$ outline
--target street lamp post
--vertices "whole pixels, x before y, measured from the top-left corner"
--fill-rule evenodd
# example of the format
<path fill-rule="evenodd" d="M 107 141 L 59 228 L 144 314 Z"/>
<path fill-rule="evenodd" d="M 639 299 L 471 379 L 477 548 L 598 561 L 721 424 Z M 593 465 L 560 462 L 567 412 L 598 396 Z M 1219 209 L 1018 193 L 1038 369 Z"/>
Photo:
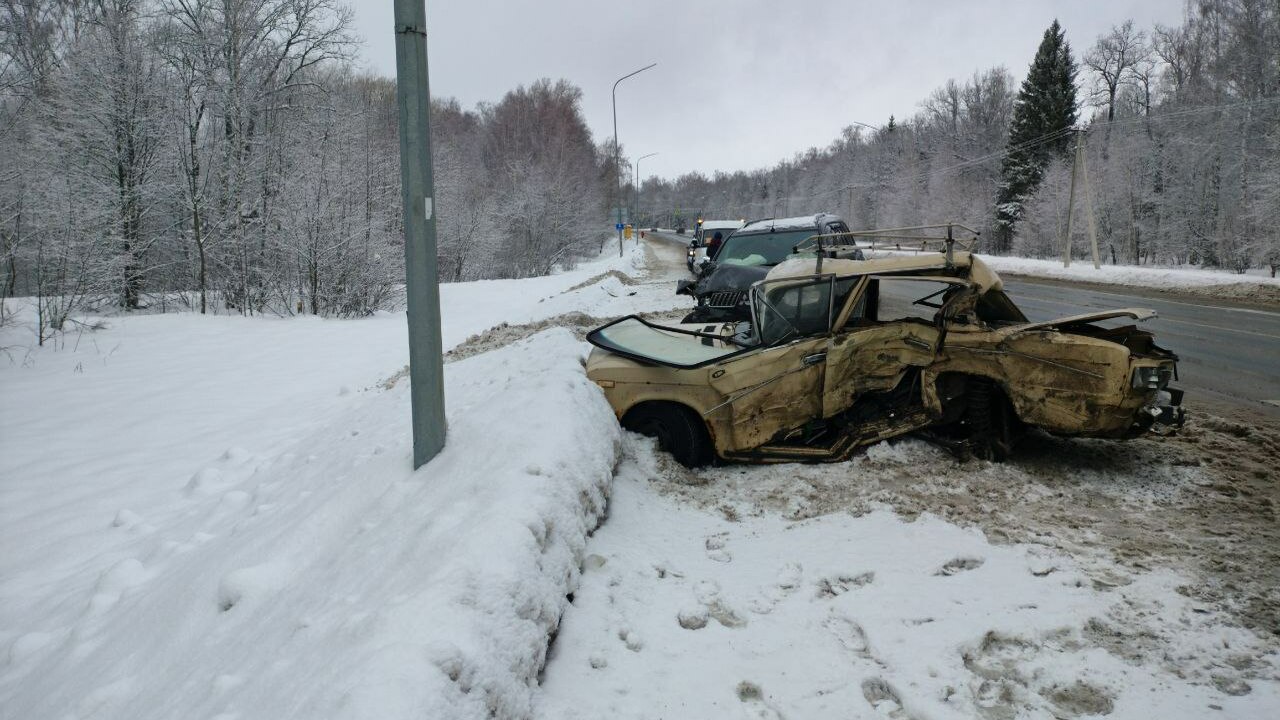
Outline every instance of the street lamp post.
<path fill-rule="evenodd" d="M 623 235 L 621 227 L 622 223 L 620 160 L 616 115 L 616 91 L 618 84 L 624 80 L 656 66 L 657 62 L 620 77 L 613 85 L 612 95 L 613 113 L 613 136 L 615 148 L 615 171 L 617 188 L 615 198 L 617 205 L 617 216 L 619 251 L 621 257 L 623 253 Z"/>
<path fill-rule="evenodd" d="M 637 158 L 635 170 L 635 179 L 633 185 L 633 205 L 638 208 L 639 191 L 640 185 L 640 175 L 639 170 L 640 166 L 640 162 L 644 159 L 655 156 L 660 153 L 654 152 Z M 638 243 L 638 234 L 636 237 Z"/>
<path fill-rule="evenodd" d="M 439 453 L 445 444 L 446 430 L 437 259 L 437 235 L 431 158 L 426 20 L 424 0 L 395 0 L 394 13 L 401 176 L 408 332 L 413 465 L 417 469 Z"/>

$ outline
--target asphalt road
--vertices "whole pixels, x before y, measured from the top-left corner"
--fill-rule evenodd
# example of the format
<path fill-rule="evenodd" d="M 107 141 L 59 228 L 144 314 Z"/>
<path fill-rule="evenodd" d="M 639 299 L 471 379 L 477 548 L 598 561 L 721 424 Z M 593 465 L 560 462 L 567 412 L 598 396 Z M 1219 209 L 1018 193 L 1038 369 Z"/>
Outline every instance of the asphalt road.
<path fill-rule="evenodd" d="M 1005 277 L 1006 292 L 1032 321 L 1039 321 L 1083 313 L 1128 307 L 1153 308 L 1159 316 L 1141 325 L 1155 333 L 1158 344 L 1179 354 L 1179 380 L 1175 385 L 1188 391 L 1187 403 L 1193 405 L 1197 397 L 1260 410 L 1269 415 L 1280 416 L 1280 312 L 1214 304 L 1208 301 L 1177 300 L 1138 290 L 1123 292 L 1075 286 L 1061 282 L 1039 282 L 1024 278 L 1012 279 Z M 647 233 L 663 240 L 686 246 L 690 237 L 663 233 Z"/>

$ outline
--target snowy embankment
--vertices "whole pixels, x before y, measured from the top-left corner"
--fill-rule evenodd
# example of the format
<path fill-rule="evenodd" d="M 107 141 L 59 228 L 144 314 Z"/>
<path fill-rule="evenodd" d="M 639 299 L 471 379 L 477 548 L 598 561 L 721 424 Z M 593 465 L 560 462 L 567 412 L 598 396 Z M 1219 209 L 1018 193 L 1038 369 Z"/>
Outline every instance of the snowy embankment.
<path fill-rule="evenodd" d="M 1257 274 L 1241 274 L 1206 269 L 1119 265 L 1103 265 L 1095 270 L 1090 261 L 1074 261 L 1070 267 L 1063 267 L 1061 261 L 981 254 L 982 259 L 1000 274 L 1151 289 L 1164 292 L 1173 292 L 1267 302 L 1280 302 L 1280 279 Z"/>
<path fill-rule="evenodd" d="M 407 358 L 404 315 L 396 314 L 355 321 L 288 320 L 168 315 L 109 318 L 107 330 L 67 337 L 59 347 L 27 348 L 30 330 L 10 325 L 0 340 L 13 360 L 0 366 L 0 548 L 0 716 L 8 718 L 145 717 L 513 717 L 527 714 L 548 642 L 576 580 L 586 537 L 602 516 L 618 451 L 618 431 L 610 409 L 581 367 L 586 347 L 565 330 L 552 330 L 499 350 L 446 365 L 448 445 L 438 459 L 412 472 L 407 382 L 393 380 Z M 610 271 L 636 274 L 645 264 L 642 250 L 550 277 L 446 286 L 442 291 L 445 348 L 503 320 L 532 321 L 575 309 L 614 314 L 676 304 L 667 285 L 624 289 Z"/>

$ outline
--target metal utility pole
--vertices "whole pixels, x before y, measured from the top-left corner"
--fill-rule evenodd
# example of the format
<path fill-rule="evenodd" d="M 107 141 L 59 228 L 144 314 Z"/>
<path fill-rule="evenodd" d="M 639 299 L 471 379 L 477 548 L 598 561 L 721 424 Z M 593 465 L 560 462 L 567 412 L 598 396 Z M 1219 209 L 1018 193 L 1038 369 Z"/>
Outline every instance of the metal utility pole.
<path fill-rule="evenodd" d="M 414 468 L 420 467 L 438 454 L 446 439 L 435 216 L 433 202 L 433 181 L 430 146 L 429 94 L 424 0 L 394 0 L 402 196 L 405 243 L 406 289 L 409 342 Z"/>
<path fill-rule="evenodd" d="M 654 152 L 637 158 L 635 169 L 635 180 L 633 184 L 633 204 L 637 209 L 639 206 L 640 176 L 639 167 L 640 169 L 640 162 L 644 159 L 655 156 L 660 153 Z M 633 224 L 638 223 L 638 219 L 632 218 Z M 637 244 L 639 238 L 637 232 L 636 239 Z"/>
<path fill-rule="evenodd" d="M 613 116 L 613 135 L 615 150 L 616 199 L 617 205 L 617 227 L 620 258 L 623 254 L 622 210 L 621 185 L 621 173 L 617 124 L 616 101 L 616 91 L 618 84 L 624 80 L 651 68 L 658 64 L 654 63 L 620 77 L 613 85 L 612 94 Z"/>

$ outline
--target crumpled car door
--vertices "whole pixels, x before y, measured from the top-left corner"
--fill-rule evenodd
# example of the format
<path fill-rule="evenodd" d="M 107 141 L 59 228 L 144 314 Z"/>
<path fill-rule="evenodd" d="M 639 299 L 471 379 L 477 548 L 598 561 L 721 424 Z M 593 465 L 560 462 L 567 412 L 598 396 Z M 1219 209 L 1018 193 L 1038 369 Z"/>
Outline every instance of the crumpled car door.
<path fill-rule="evenodd" d="M 869 392 L 886 391 L 895 387 L 910 367 L 925 367 L 934 363 L 939 332 L 936 328 L 917 323 L 904 321 L 847 330 L 830 338 L 826 354 L 826 369 L 822 394 L 822 417 L 828 418 L 850 408 L 859 396 Z"/>
<path fill-rule="evenodd" d="M 732 446 L 735 451 L 746 451 L 764 444 L 781 432 L 796 428 L 819 416 L 822 408 L 821 395 L 824 370 L 826 337 L 802 340 L 726 361 L 710 373 L 712 388 L 725 397 L 725 401 L 707 416 L 726 413 L 732 428 Z"/>

